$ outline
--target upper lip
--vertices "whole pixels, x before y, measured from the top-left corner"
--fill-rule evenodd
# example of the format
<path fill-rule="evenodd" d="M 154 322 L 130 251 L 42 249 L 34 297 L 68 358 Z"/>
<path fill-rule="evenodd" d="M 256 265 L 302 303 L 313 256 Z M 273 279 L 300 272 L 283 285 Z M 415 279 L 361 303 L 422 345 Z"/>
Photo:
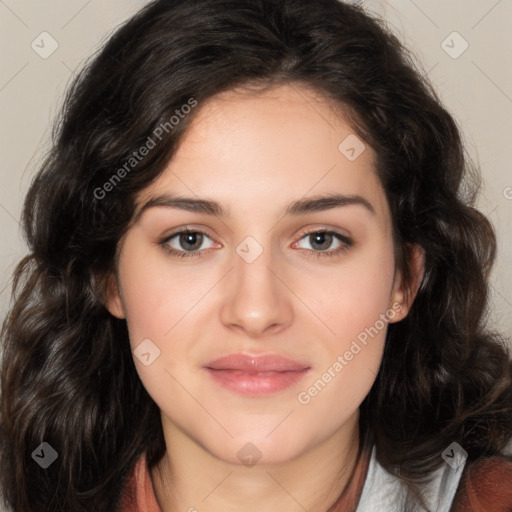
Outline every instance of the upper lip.
<path fill-rule="evenodd" d="M 209 362 L 204 367 L 217 370 L 239 370 L 253 373 L 274 371 L 278 372 L 291 371 L 300 371 L 309 368 L 309 366 L 275 354 L 259 355 L 235 354 L 230 354 Z"/>

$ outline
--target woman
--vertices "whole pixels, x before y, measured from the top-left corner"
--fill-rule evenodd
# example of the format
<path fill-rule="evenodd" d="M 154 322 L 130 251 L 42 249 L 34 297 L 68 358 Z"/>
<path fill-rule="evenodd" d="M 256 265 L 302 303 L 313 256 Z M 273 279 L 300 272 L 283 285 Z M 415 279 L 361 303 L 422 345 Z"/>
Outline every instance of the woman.
<path fill-rule="evenodd" d="M 455 123 L 392 35 L 359 8 L 332 0 L 308 1 L 156 0 L 120 28 L 74 82 L 66 98 L 52 150 L 27 193 L 23 221 L 31 252 L 16 268 L 13 306 L 4 325 L 1 418 L 2 495 L 14 511 L 230 511 L 511 510 L 512 461 L 505 455 L 512 424 L 512 370 L 504 341 L 484 328 L 488 273 L 495 256 L 495 237 L 489 222 L 474 208 L 464 180 L 469 170 Z"/>

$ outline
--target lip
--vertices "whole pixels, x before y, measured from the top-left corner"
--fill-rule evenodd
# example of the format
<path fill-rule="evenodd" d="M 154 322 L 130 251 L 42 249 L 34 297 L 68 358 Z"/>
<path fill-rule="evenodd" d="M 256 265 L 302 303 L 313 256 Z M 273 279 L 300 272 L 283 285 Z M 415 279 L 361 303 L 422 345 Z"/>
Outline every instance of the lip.
<path fill-rule="evenodd" d="M 259 356 L 243 354 L 231 354 L 214 360 L 206 364 L 204 368 L 213 379 L 226 388 L 244 395 L 263 395 L 277 392 L 287 388 L 301 380 L 310 369 L 308 365 L 274 354 L 259 355 Z"/>

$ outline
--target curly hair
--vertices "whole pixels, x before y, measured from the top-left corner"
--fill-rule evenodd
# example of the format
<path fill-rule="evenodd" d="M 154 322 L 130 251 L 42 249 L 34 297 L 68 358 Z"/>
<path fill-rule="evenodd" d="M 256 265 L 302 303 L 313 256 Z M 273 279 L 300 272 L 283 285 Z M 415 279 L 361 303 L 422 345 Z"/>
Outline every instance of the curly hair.
<path fill-rule="evenodd" d="M 380 464 L 414 486 L 442 463 L 441 452 L 454 440 L 468 452 L 469 461 L 504 452 L 512 427 L 512 367 L 504 338 L 486 328 L 488 276 L 496 254 L 495 234 L 488 220 L 475 207 L 476 175 L 465 154 L 458 127 L 408 52 L 379 19 L 370 16 L 360 7 L 333 0 L 253 0 L 155 0 L 116 30 L 98 54 L 91 58 L 69 87 L 52 135 L 53 143 L 25 198 L 22 222 L 30 253 L 15 268 L 12 304 L 2 328 L 0 427 L 0 494 L 13 511 L 115 511 L 124 481 L 140 455 L 146 451 L 150 467 L 164 455 L 165 447 L 159 408 L 144 389 L 134 365 L 125 321 L 112 317 L 105 307 L 106 278 L 115 271 L 117 245 L 133 218 L 136 196 L 161 174 L 202 103 L 217 94 L 237 87 L 268 86 L 284 83 L 307 85 L 344 110 L 357 134 L 377 152 L 377 172 L 391 209 L 397 267 L 408 277 L 411 245 L 419 245 L 425 253 L 425 273 L 408 317 L 388 327 L 383 359 L 376 381 L 360 408 L 360 428 L 373 435 Z M 157 146 L 105 194 L 98 192 L 168 118 L 193 98 L 199 105 L 171 129 L 163 130 Z M 57 451 L 59 460 L 43 471 L 30 456 L 43 440 Z"/>

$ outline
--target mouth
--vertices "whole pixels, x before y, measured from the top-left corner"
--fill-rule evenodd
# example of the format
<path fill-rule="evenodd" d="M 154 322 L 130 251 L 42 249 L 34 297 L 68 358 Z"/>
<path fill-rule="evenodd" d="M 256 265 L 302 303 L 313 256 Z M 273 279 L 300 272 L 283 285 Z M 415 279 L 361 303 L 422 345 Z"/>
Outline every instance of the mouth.
<path fill-rule="evenodd" d="M 277 392 L 285 389 L 295 384 L 309 372 L 310 366 L 276 355 L 269 355 L 255 356 L 243 354 L 231 354 L 209 362 L 203 367 L 215 381 L 223 387 L 240 394 L 258 396 Z"/>

